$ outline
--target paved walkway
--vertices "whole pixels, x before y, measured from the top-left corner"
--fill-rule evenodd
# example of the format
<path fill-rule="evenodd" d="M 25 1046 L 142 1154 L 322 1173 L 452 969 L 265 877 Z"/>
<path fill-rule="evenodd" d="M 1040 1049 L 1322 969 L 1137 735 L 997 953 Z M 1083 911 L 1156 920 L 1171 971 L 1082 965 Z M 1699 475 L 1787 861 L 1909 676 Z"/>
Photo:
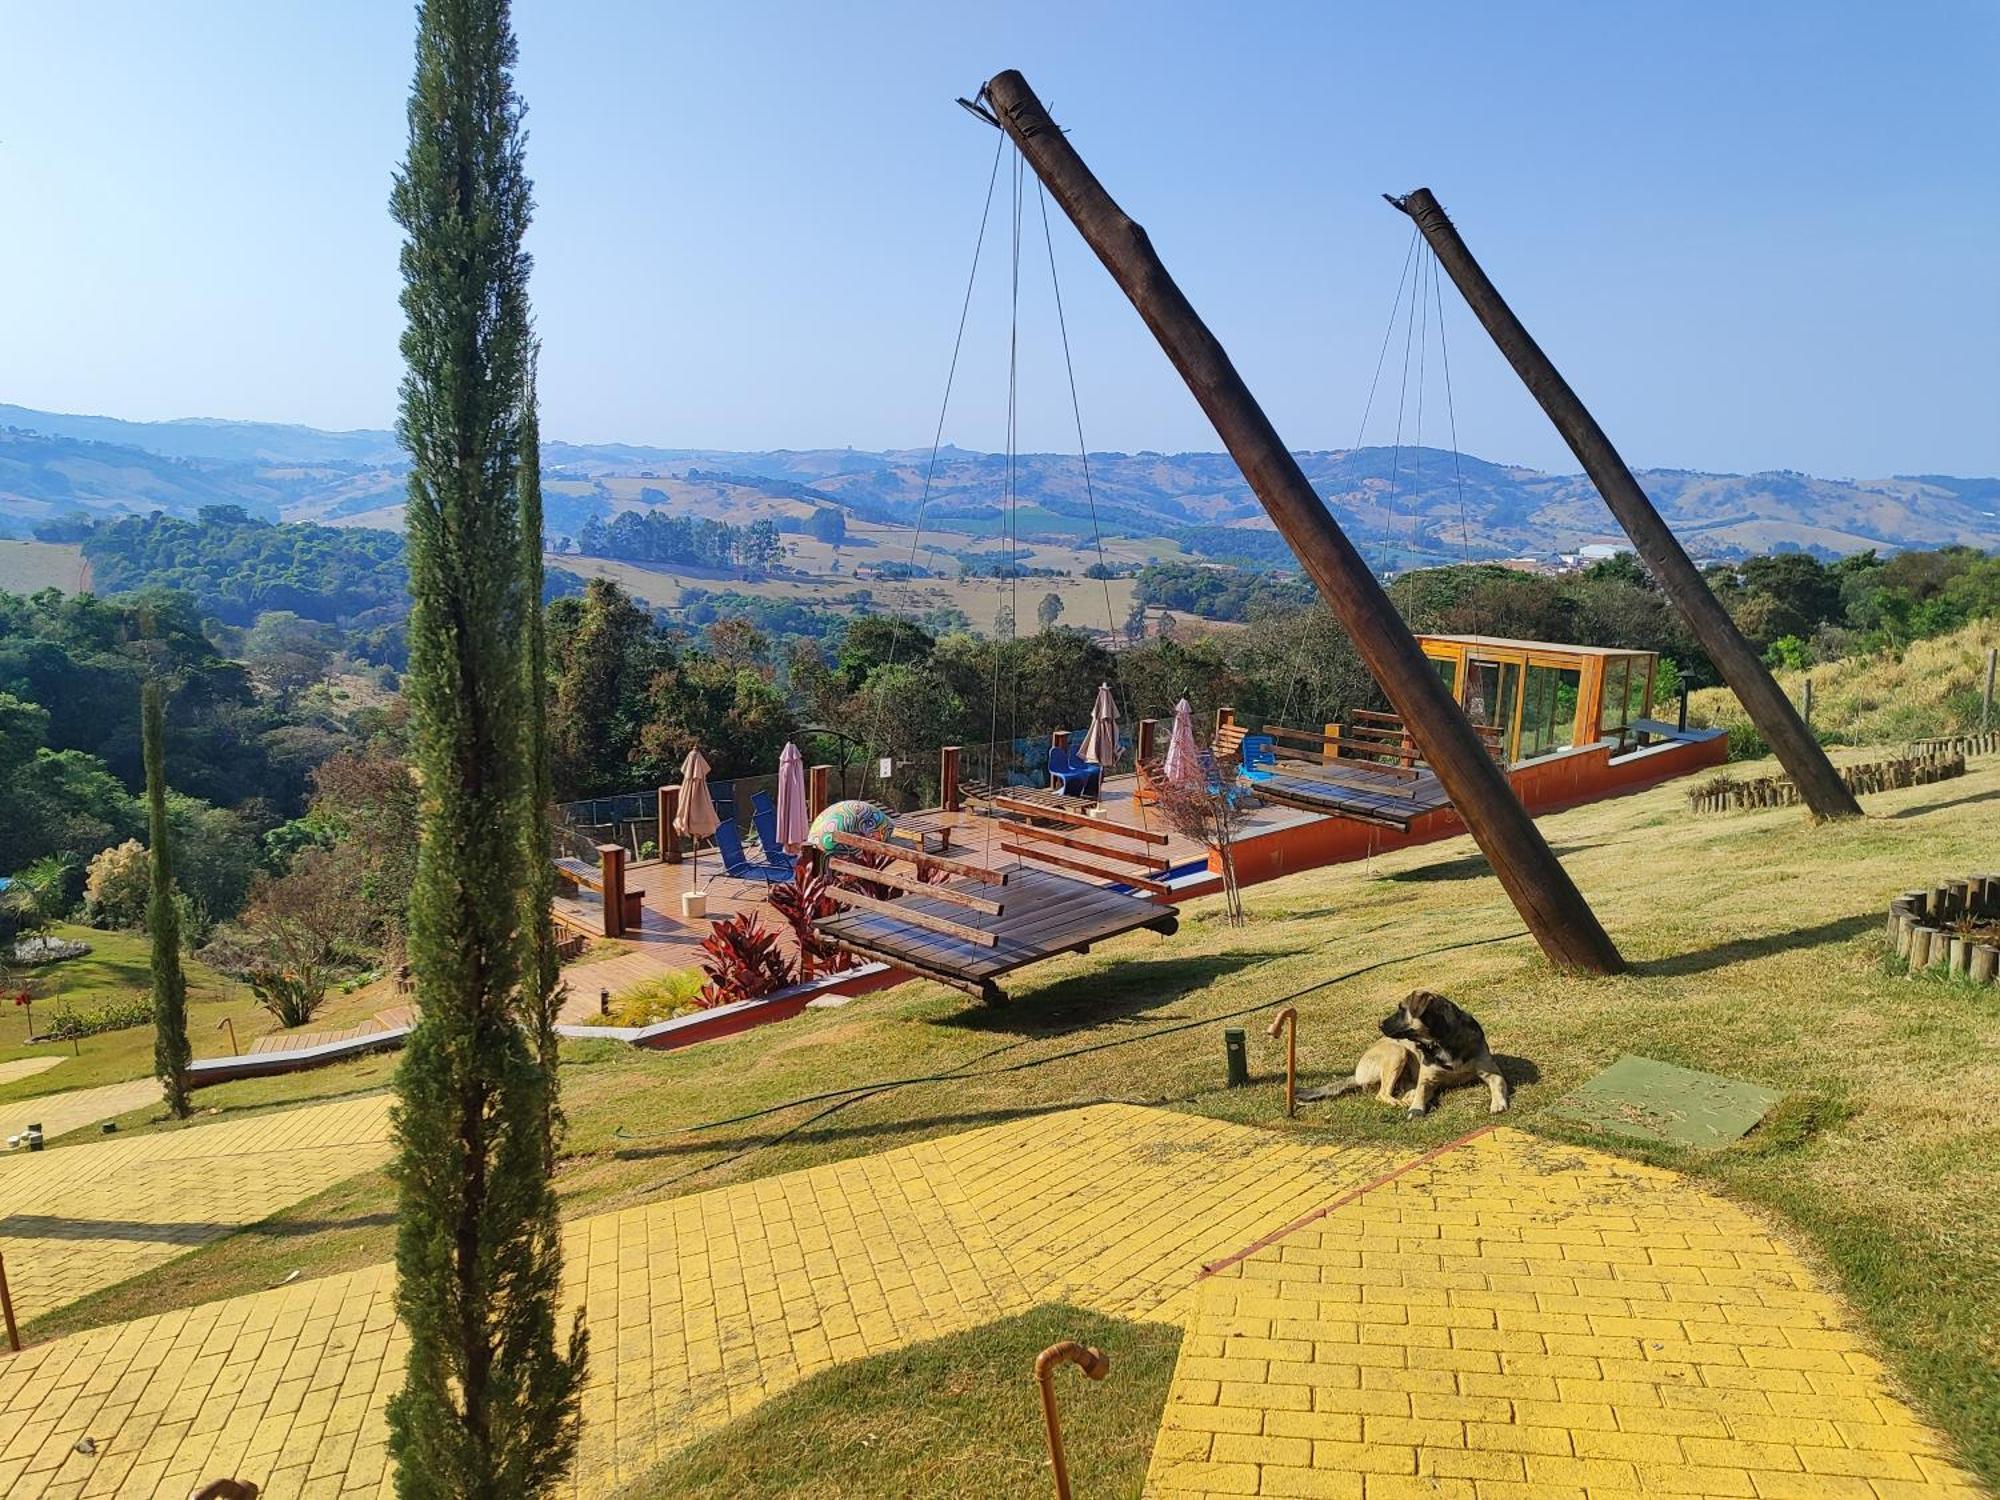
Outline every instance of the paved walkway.
<path fill-rule="evenodd" d="M 41 1055 L 0 1062 L 0 1086 L 48 1071 L 69 1059 L 62 1055 Z"/>
<path fill-rule="evenodd" d="M 593 1341 L 577 1493 L 601 1495 L 684 1443 L 840 1361 L 940 1336 L 1055 1299 L 1189 1327 L 1155 1459 L 1151 1492 L 1178 1500 L 1197 1495 L 1615 1496 L 1657 1481 L 1700 1495 L 1974 1495 L 1937 1456 L 1937 1440 L 1894 1400 L 1833 1301 L 1751 1217 L 1664 1174 L 1502 1130 L 1416 1167 L 1388 1148 L 1301 1144 L 1273 1133 L 1134 1106 L 1105 1106 L 1044 1116 L 569 1224 L 566 1297 L 585 1308 Z M 269 1496 L 389 1493 L 381 1407 L 401 1371 L 389 1268 L 379 1267 L 91 1331 L 0 1360 L 0 1492 L 25 1497 L 176 1493 L 219 1473 L 257 1480 Z M 72 1451 L 87 1432 L 98 1454 Z"/>
<path fill-rule="evenodd" d="M 389 1096 L 377 1095 L 261 1115 L 251 1119 L 9 1155 L 0 1160 L 0 1245 L 17 1314 L 24 1321 L 163 1262 L 387 1160 Z"/>
<path fill-rule="evenodd" d="M 152 1103 L 159 1104 L 162 1097 L 159 1082 L 149 1077 L 19 1099 L 0 1104 L 0 1141 L 23 1132 L 30 1123 L 41 1123 L 46 1140 L 110 1119 Z"/>

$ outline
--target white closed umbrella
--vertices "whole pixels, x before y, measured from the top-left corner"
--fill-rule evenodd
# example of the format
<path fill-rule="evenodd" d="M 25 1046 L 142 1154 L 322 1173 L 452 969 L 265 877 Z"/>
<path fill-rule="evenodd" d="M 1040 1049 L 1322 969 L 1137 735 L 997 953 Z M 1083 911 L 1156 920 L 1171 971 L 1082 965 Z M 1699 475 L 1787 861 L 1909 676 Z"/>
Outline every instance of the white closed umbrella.
<path fill-rule="evenodd" d="M 1107 683 L 1101 683 L 1093 707 L 1087 733 L 1079 752 L 1081 759 L 1095 763 L 1102 767 L 1116 763 L 1118 747 L 1118 714 L 1113 695 Z"/>
<path fill-rule="evenodd" d="M 1194 734 L 1191 703 L 1183 696 L 1175 706 L 1173 723 L 1164 768 L 1166 779 L 1175 784 L 1196 785 L 1206 781 L 1200 761 L 1200 750 Z"/>
<path fill-rule="evenodd" d="M 777 841 L 787 852 L 796 853 L 805 843 L 809 826 L 807 811 L 806 769 L 801 754 L 794 743 L 787 742 L 781 754 L 778 776 L 776 826 Z"/>
<path fill-rule="evenodd" d="M 697 746 L 689 751 L 681 767 L 681 783 L 673 823 L 676 830 L 691 841 L 691 879 L 695 887 L 699 888 L 698 865 L 698 841 L 713 835 L 719 825 L 720 819 L 709 792 L 707 782 L 711 769 Z"/>

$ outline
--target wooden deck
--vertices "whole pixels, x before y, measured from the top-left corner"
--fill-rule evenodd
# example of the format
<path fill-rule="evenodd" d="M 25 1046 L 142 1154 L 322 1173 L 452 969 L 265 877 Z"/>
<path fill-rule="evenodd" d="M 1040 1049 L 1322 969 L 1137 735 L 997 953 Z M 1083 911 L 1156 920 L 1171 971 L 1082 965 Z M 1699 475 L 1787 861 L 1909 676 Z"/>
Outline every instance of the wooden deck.
<path fill-rule="evenodd" d="M 1025 865 L 1010 869 L 1004 888 L 968 881 L 952 882 L 946 887 L 972 896 L 997 896 L 1003 908 L 996 916 L 932 897 L 905 895 L 892 904 L 898 909 L 989 934 L 991 946 L 919 926 L 880 911 L 853 909 L 817 923 L 820 931 L 856 952 L 995 1000 L 1002 997 L 996 980 L 1007 972 L 1143 927 L 1170 935 L 1179 923 L 1174 909 L 1134 895 Z"/>

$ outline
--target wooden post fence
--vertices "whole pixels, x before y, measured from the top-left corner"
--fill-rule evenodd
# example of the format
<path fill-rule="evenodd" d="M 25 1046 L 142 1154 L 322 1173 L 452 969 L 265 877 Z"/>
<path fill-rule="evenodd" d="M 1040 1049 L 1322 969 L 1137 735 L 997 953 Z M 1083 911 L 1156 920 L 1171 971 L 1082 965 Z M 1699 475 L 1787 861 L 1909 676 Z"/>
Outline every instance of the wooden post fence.
<path fill-rule="evenodd" d="M 993 77 L 980 93 L 996 120 L 1133 304 L 1198 401 L 1261 503 L 1316 583 L 1397 712 L 1402 714 L 1430 766 L 1544 952 L 1559 966 L 1594 973 L 1618 972 L 1625 967 L 1618 951 L 1430 665 L 1368 564 L 1344 535 L 1222 348 L 1173 280 L 1145 233 L 1111 198 L 1016 70 Z"/>
<path fill-rule="evenodd" d="M 1431 191 L 1421 187 L 1405 197 L 1387 200 L 1411 217 L 1476 316 L 1573 451 L 1658 584 L 1737 697 L 1798 788 L 1814 817 L 1860 817 L 1860 806 L 1754 649 L 1748 644 L 1599 425 L 1486 276 Z"/>

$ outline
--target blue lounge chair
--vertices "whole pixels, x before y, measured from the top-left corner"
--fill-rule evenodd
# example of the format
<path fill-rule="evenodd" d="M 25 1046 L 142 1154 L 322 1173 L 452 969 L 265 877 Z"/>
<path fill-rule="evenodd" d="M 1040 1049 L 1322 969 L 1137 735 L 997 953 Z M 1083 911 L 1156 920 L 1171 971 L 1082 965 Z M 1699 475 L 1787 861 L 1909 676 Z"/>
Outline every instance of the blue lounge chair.
<path fill-rule="evenodd" d="M 752 794 L 752 815 L 761 855 L 765 862 L 786 869 L 788 879 L 794 863 L 792 856 L 782 849 L 777 836 L 777 812 L 772 794 L 760 790 Z"/>
<path fill-rule="evenodd" d="M 1082 760 L 1068 748 L 1051 746 L 1049 768 L 1052 789 L 1062 795 L 1095 799 L 1100 795 L 1101 767 L 1094 763 Z"/>
<path fill-rule="evenodd" d="M 791 880 L 793 871 L 789 863 L 782 866 L 773 863 L 749 861 L 739 833 L 732 819 L 724 817 L 713 834 L 715 847 L 722 860 L 725 876 L 744 881 L 761 881 L 766 885 Z"/>
<path fill-rule="evenodd" d="M 1239 771 L 1244 778 L 1254 782 L 1268 780 L 1275 773 L 1276 763 L 1274 738 L 1267 734 L 1252 734 L 1244 736 L 1239 749 Z"/>

